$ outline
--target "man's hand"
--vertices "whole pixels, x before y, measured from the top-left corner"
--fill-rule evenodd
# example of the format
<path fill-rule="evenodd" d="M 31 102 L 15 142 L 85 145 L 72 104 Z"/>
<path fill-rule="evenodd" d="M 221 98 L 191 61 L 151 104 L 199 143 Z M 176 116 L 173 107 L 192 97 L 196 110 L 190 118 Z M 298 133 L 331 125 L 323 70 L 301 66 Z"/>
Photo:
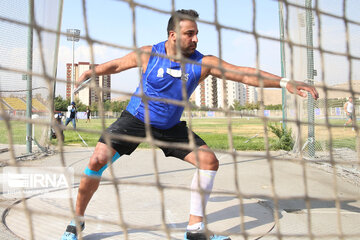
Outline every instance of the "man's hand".
<path fill-rule="evenodd" d="M 319 95 L 315 87 L 307 84 L 303 82 L 297 81 L 289 81 L 286 86 L 286 88 L 290 93 L 299 95 L 299 96 L 303 97 L 307 97 L 307 92 L 311 94 L 314 99 L 317 100 L 319 97 Z"/>
<path fill-rule="evenodd" d="M 82 74 L 80 76 L 75 83 L 75 87 L 77 87 L 81 85 L 84 81 L 88 80 L 91 76 L 91 71 L 89 75 L 88 71 L 90 70 L 86 71 Z"/>
<path fill-rule="evenodd" d="M 83 74 L 76 83 L 76 89 L 74 89 L 74 93 L 78 92 L 79 91 L 87 84 L 90 82 L 91 78 L 90 78 L 83 80 L 84 79 L 83 76 L 85 74 Z"/>

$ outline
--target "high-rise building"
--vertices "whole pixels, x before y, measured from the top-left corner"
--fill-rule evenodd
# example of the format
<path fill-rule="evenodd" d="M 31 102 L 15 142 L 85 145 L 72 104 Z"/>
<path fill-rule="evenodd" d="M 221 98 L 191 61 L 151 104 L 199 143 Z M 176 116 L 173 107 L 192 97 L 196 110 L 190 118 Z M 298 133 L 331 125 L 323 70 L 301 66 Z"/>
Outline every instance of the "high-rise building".
<path fill-rule="evenodd" d="M 217 80 L 215 77 L 209 76 L 203 82 L 199 84 L 195 91 L 195 104 L 200 107 L 204 106 L 212 108 L 213 107 L 217 107 L 218 103 L 217 94 Z"/>
<path fill-rule="evenodd" d="M 244 105 L 249 102 L 252 103 L 257 103 L 257 93 L 255 87 L 250 87 L 241 83 L 233 81 L 225 81 L 225 87 L 224 85 L 224 81 L 213 76 L 209 76 L 196 88 L 195 93 L 195 104 L 198 106 L 204 106 L 212 108 L 223 108 L 225 103 L 229 107 L 233 105 L 235 101 L 239 101 L 240 105 Z"/>
<path fill-rule="evenodd" d="M 95 102 L 101 101 L 111 100 L 111 95 L 110 91 L 111 87 L 111 75 L 106 75 L 102 76 L 97 76 L 95 80 L 96 86 L 97 86 L 103 89 L 102 94 L 99 96 L 96 92 L 96 90 L 91 88 L 87 86 L 78 92 L 75 96 L 77 98 L 84 104 L 88 106 Z M 88 62 L 81 62 L 74 64 L 75 77 L 76 82 L 84 71 L 91 69 L 92 66 L 98 66 L 96 65 L 92 65 Z M 66 64 L 67 72 L 66 96 L 66 98 L 71 98 L 71 84 L 72 64 L 70 63 Z"/>
<path fill-rule="evenodd" d="M 249 103 L 257 103 L 258 101 L 258 94 L 256 88 L 257 87 L 246 85 L 246 102 Z"/>
<path fill-rule="evenodd" d="M 67 63 L 66 66 L 66 98 L 69 99 L 71 98 L 71 88 L 72 72 L 72 65 L 71 63 Z M 75 76 L 74 77 L 76 82 L 77 77 L 76 79 L 76 76 L 77 64 L 74 63 Z"/>

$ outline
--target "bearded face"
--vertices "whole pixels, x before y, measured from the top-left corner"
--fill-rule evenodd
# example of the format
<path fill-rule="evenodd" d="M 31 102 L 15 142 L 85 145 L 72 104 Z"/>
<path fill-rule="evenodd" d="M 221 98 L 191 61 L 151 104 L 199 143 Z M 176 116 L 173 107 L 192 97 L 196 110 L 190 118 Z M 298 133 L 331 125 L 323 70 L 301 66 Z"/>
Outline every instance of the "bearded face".
<path fill-rule="evenodd" d="M 180 38 L 177 40 L 180 40 L 180 47 L 182 55 L 186 56 L 187 57 L 191 56 L 195 51 L 197 47 L 198 40 L 197 33 L 198 35 L 198 30 L 196 22 L 189 20 L 184 20 L 180 21 Z"/>

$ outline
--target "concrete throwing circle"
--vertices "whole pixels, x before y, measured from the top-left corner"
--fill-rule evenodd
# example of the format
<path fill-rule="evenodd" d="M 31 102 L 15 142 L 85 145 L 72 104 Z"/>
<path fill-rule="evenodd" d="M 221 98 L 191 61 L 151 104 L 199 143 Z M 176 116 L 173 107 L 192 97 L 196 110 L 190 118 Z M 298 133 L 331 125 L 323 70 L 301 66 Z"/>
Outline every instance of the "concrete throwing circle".
<path fill-rule="evenodd" d="M 167 226 L 171 239 L 182 239 L 188 218 L 190 193 L 186 190 L 172 187 L 163 189 L 163 209 L 162 205 L 162 194 L 156 187 L 140 185 L 119 185 L 119 201 L 116 195 L 115 187 L 111 184 L 103 183 L 93 197 L 86 211 L 86 227 L 82 234 L 83 238 L 87 240 L 100 239 L 126 239 L 126 234 L 128 239 L 160 239 L 168 239 L 163 223 Z M 241 233 L 244 227 L 251 240 L 266 235 L 274 226 L 272 210 L 258 203 L 257 199 L 243 199 L 244 224 L 242 226 L 240 201 L 235 196 L 212 193 L 207 208 L 208 229 L 215 232 L 224 232 L 230 235 L 233 240 L 244 239 Z M 59 239 L 72 217 L 69 198 L 61 198 L 55 197 L 69 190 L 63 190 L 33 197 L 26 200 L 27 208 L 31 210 L 31 223 L 35 240 Z M 20 238 L 31 239 L 30 226 L 22 201 L 9 209 L 3 219 L 10 230 Z M 120 218 L 126 224 L 126 228 L 121 227 Z M 47 194 L 56 194 L 56 196 L 47 196 Z M 118 210 L 121 205 L 121 211 Z"/>

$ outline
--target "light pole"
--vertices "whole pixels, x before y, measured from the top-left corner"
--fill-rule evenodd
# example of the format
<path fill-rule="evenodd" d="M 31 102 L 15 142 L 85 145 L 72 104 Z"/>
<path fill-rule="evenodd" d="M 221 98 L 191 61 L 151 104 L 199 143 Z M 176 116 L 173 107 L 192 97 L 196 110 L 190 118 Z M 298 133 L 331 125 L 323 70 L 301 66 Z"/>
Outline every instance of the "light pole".
<path fill-rule="evenodd" d="M 72 41 L 72 67 L 71 84 L 71 102 L 75 101 L 74 100 L 74 78 L 75 80 L 74 74 L 75 76 L 74 69 L 74 46 L 75 42 L 78 42 L 80 38 L 80 30 L 76 29 L 67 29 L 67 39 L 68 41 Z"/>
<path fill-rule="evenodd" d="M 32 72 L 33 68 L 33 28 L 32 24 L 34 23 L 34 1 L 29 1 L 29 23 L 28 32 L 27 53 L 27 70 L 28 72 Z M 28 119 L 32 119 L 32 75 L 31 73 L 24 76 L 25 79 L 26 77 L 27 83 L 27 87 L 26 108 L 26 116 Z M 33 127 L 31 123 L 27 122 L 29 123 L 26 123 L 26 143 L 27 153 L 32 153 L 32 131 Z"/>

